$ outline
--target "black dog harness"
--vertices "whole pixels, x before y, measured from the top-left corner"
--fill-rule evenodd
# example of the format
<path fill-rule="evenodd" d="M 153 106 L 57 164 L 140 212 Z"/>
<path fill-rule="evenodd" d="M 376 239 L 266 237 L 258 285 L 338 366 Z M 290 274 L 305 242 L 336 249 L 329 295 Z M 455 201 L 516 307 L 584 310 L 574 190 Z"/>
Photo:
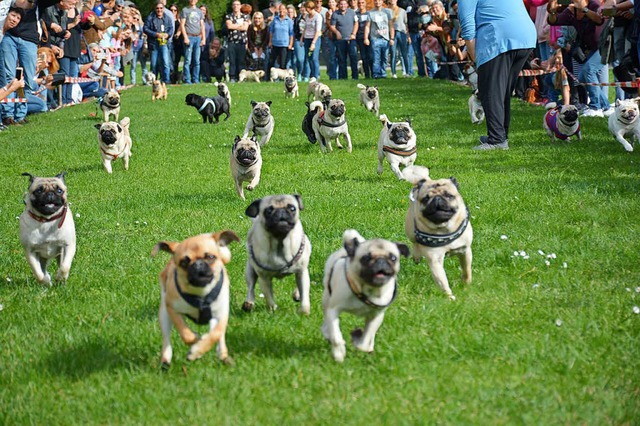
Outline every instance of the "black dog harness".
<path fill-rule="evenodd" d="M 424 246 L 431 247 L 442 247 L 454 241 L 461 236 L 466 229 L 469 222 L 469 213 L 467 208 L 467 215 L 462 223 L 457 230 L 449 234 L 430 234 L 419 230 L 416 222 L 414 218 L 414 235 L 417 243 Z"/>
<path fill-rule="evenodd" d="M 327 111 L 321 111 L 319 115 L 318 120 L 319 125 L 327 127 L 334 128 L 340 127 L 346 123 L 346 120 L 336 123 L 331 123 L 324 120 L 325 112 Z"/>
<path fill-rule="evenodd" d="M 384 152 L 388 152 L 398 156 L 407 157 L 412 155 L 416 153 L 417 149 L 418 148 L 414 147 L 412 149 L 405 151 L 400 150 L 392 148 L 387 146 L 383 146 L 383 150 Z"/>
<path fill-rule="evenodd" d="M 363 292 L 358 290 L 351 280 L 349 278 L 347 272 L 347 256 L 343 256 L 337 260 L 345 259 L 344 264 L 344 272 L 346 280 L 353 294 L 362 302 L 368 306 L 379 309 L 387 308 L 395 299 L 397 295 L 397 279 L 394 283 L 394 291 L 391 300 L 387 304 L 383 305 L 377 304 L 371 301 Z M 331 296 L 332 292 L 331 285 L 333 273 L 335 268 L 335 262 L 334 265 L 330 271 L 327 283 L 329 293 Z"/>
<path fill-rule="evenodd" d="M 212 318 L 211 305 L 218 297 L 221 291 L 224 278 L 224 273 L 221 273 L 218 281 L 210 293 L 203 297 L 183 292 L 178 283 L 177 268 L 174 271 L 174 279 L 177 291 L 184 300 L 190 305 L 198 309 L 198 317 L 195 318 L 188 314 L 186 315 L 197 324 L 203 325 L 208 323 Z"/>
<path fill-rule="evenodd" d="M 254 263 L 260 268 L 271 272 L 282 273 L 288 269 L 296 262 L 300 259 L 304 251 L 305 245 L 306 236 L 307 235 L 303 234 L 300 247 L 298 251 L 294 257 L 282 267 L 278 268 L 273 268 L 263 265 L 257 261 L 253 249 L 253 247 L 250 243 L 248 246 L 249 253 Z"/>

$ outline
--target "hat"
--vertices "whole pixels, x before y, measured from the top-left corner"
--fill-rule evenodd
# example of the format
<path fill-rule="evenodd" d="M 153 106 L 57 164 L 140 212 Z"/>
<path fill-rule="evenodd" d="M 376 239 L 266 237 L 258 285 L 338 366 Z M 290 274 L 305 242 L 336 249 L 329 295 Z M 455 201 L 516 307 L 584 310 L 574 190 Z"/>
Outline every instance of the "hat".
<path fill-rule="evenodd" d="M 125 5 L 125 4 L 124 0 L 116 0 L 115 5 L 124 7 Z"/>

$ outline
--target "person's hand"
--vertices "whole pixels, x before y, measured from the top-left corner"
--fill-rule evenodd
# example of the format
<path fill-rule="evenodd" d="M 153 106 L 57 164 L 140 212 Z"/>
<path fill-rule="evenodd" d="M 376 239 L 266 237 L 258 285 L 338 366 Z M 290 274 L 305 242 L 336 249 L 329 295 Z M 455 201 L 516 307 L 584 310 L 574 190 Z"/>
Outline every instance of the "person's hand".
<path fill-rule="evenodd" d="M 122 75 L 124 75 L 122 71 L 117 71 L 116 73 L 116 77 L 120 78 L 124 76 Z"/>
<path fill-rule="evenodd" d="M 69 31 L 65 31 L 63 38 L 66 40 L 67 40 L 71 37 L 71 33 Z"/>
<path fill-rule="evenodd" d="M 190 41 L 188 37 L 184 37 L 184 42 L 185 46 L 189 46 L 190 45 Z"/>
<path fill-rule="evenodd" d="M 20 88 L 24 88 L 25 87 L 25 83 L 24 78 L 18 80 L 14 78 L 12 82 L 9 85 L 9 92 L 13 92 L 18 89 Z"/>
<path fill-rule="evenodd" d="M 313 41 L 310 45 L 310 46 L 309 50 L 312 51 L 316 50 L 315 49 L 315 44 Z"/>
<path fill-rule="evenodd" d="M 206 44 L 206 40 L 203 38 L 201 38 L 200 45 L 200 47 L 204 47 Z"/>
<path fill-rule="evenodd" d="M 53 23 L 51 24 L 51 28 L 55 33 L 59 33 L 63 31 L 62 27 L 59 25 L 55 23 Z"/>
<path fill-rule="evenodd" d="M 365 38 L 364 40 L 364 44 L 367 46 L 371 45 L 370 44 L 370 42 L 368 38 Z"/>
<path fill-rule="evenodd" d="M 51 48 L 57 58 L 62 58 L 64 54 L 64 51 L 57 46 L 53 45 L 52 44 Z"/>
<path fill-rule="evenodd" d="M 39 74 L 47 65 L 45 61 L 44 61 L 39 57 L 37 57 L 36 64 L 36 74 Z"/>
<path fill-rule="evenodd" d="M 89 15 L 87 19 L 90 24 L 93 25 L 95 24 L 96 16 L 91 14 L 92 15 Z"/>
<path fill-rule="evenodd" d="M 389 45 L 394 45 L 394 40 L 392 39 L 389 40 Z"/>
<path fill-rule="evenodd" d="M 336 40 L 342 40 L 341 32 L 340 34 L 339 32 L 335 34 L 336 38 Z"/>

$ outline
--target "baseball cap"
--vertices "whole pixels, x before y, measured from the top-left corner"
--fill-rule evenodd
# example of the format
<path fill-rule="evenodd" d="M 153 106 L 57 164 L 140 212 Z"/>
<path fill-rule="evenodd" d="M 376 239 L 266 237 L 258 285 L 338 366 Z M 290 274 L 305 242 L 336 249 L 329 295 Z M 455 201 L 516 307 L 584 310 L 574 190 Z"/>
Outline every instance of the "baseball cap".
<path fill-rule="evenodd" d="M 124 8 L 125 4 L 124 0 L 116 0 L 115 4 L 118 6 L 123 6 Z"/>

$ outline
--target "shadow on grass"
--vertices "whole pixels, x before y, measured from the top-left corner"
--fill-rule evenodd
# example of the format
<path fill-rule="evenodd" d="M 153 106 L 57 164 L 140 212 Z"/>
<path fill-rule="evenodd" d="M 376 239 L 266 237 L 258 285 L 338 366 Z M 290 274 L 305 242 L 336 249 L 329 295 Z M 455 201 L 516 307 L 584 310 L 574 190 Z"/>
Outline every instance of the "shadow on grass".
<path fill-rule="evenodd" d="M 53 375 L 64 376 L 73 380 L 85 379 L 88 375 L 104 372 L 108 372 L 127 369 L 134 364 L 144 365 L 149 363 L 143 357 L 149 348 L 142 347 L 128 346 L 124 349 L 118 348 L 112 342 L 92 338 L 88 341 L 73 343 L 68 346 L 54 348 L 53 353 L 43 360 L 40 369 L 46 370 Z"/>
<path fill-rule="evenodd" d="M 285 336 L 278 330 L 267 330 L 262 326 L 259 330 L 248 327 L 244 324 L 243 326 L 238 326 L 228 331 L 228 336 L 227 341 L 231 351 L 238 357 L 244 357 L 251 356 L 259 358 L 278 359 L 286 359 L 298 357 L 311 358 L 315 356 L 319 351 L 326 350 L 328 345 L 323 339 L 314 338 L 310 341 L 299 341 L 302 339 L 308 340 L 308 334 L 303 330 L 300 332 L 306 336 L 296 336 L 295 330 Z M 241 318 L 236 321 L 242 321 Z"/>

